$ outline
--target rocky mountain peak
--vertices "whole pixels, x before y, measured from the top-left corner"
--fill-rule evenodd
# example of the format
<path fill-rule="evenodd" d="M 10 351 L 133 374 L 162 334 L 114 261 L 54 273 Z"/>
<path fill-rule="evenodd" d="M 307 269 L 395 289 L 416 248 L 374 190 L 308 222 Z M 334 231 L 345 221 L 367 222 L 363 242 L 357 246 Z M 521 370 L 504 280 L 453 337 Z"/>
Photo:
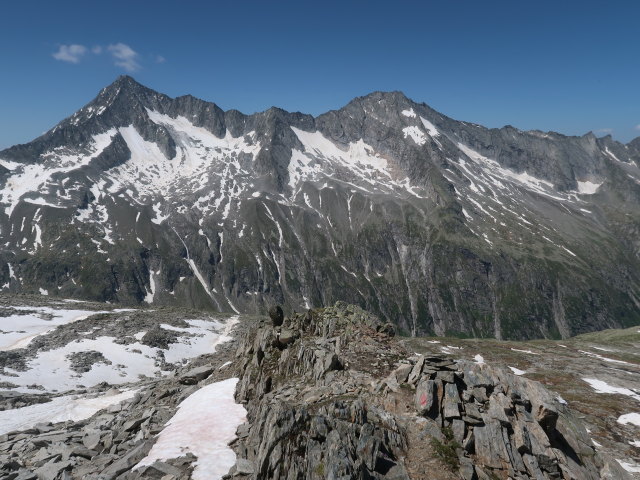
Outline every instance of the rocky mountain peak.
<path fill-rule="evenodd" d="M 147 87 L 141 84 L 135 80 L 132 76 L 124 74 L 117 77 L 116 80 L 106 87 L 105 86 L 105 90 L 125 89 L 138 90 L 152 90 Z"/>
<path fill-rule="evenodd" d="M 361 97 L 358 97 L 352 101 L 368 104 L 377 103 L 384 103 L 389 105 L 402 106 L 409 104 L 414 104 L 414 102 L 407 97 L 402 91 L 374 91 Z"/>
<path fill-rule="evenodd" d="M 153 101 L 152 99 L 161 100 L 170 100 L 170 97 L 160 93 L 138 82 L 132 77 L 128 75 L 121 75 L 112 83 L 101 90 L 95 101 L 103 99 L 107 99 L 121 96 L 129 101 L 136 100 L 143 103 Z M 146 105 L 150 107 L 151 105 Z"/>
<path fill-rule="evenodd" d="M 353 117 L 357 111 L 359 116 L 367 117 L 372 116 L 380 121 L 387 122 L 392 120 L 394 116 L 401 115 L 403 111 L 413 111 L 413 107 L 419 106 L 417 104 L 405 96 L 403 92 L 399 91 L 375 91 L 360 97 L 356 97 L 343 107 L 334 111 L 328 112 L 328 114 L 335 113 Z"/>
<path fill-rule="evenodd" d="M 629 326 L 639 322 L 640 248 L 637 244 L 640 221 L 632 207 L 640 202 L 640 152 L 633 142 L 626 146 L 609 138 L 568 137 L 550 132 L 524 132 L 514 128 L 489 129 L 476 124 L 454 120 L 397 92 L 374 92 L 317 117 L 275 108 L 249 116 L 188 95 L 170 99 L 124 75 L 102 91 L 92 102 L 35 141 L 0 152 L 0 241 L 7 247 L 0 255 L 0 284 L 10 291 L 44 292 L 116 302 L 190 305 L 222 311 L 262 312 L 270 301 L 296 309 L 342 300 L 369 307 L 410 335 L 452 333 L 503 338 L 562 337 L 606 327 Z"/>

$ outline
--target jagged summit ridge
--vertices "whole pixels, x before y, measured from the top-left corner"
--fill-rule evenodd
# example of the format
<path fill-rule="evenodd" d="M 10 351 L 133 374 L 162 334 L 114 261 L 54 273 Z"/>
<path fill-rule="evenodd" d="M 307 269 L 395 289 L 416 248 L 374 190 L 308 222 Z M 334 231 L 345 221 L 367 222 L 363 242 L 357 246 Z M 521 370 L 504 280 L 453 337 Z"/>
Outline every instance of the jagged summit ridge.
<path fill-rule="evenodd" d="M 96 99 L 38 139 L 0 152 L 0 240 L 6 247 L 0 256 L 0 285 L 7 291 L 41 292 L 118 302 L 191 305 L 223 311 L 262 312 L 270 301 L 299 309 L 341 300 L 360 304 L 393 321 L 407 334 L 446 333 L 502 337 L 568 336 L 583 331 L 640 323 L 638 250 L 640 177 L 640 148 L 591 135 L 572 137 L 507 128 L 492 129 L 452 119 L 397 92 L 375 92 L 317 117 L 275 109 L 248 115 L 188 96 L 170 98 L 123 76 L 99 93 Z"/>

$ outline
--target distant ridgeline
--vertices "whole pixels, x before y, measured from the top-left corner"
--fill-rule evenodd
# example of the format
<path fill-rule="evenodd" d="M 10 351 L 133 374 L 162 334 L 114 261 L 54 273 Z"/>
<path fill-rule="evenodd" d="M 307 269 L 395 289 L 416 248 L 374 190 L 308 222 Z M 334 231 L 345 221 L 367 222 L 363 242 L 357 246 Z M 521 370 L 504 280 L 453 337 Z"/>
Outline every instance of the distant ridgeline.
<path fill-rule="evenodd" d="M 179 305 L 242 313 L 264 312 L 273 302 L 298 311 L 342 300 L 358 304 L 395 323 L 401 333 L 508 338 L 567 337 L 581 332 L 640 324 L 640 168 L 640 138 L 626 145 L 590 134 L 574 137 L 512 128 L 492 129 L 451 119 L 398 93 L 374 93 L 317 117 L 276 109 L 248 115 L 188 96 L 173 99 L 142 86 L 129 77 L 120 77 L 86 106 L 31 143 L 0 150 L 0 286 L 4 292 L 27 292 L 132 304 Z"/>

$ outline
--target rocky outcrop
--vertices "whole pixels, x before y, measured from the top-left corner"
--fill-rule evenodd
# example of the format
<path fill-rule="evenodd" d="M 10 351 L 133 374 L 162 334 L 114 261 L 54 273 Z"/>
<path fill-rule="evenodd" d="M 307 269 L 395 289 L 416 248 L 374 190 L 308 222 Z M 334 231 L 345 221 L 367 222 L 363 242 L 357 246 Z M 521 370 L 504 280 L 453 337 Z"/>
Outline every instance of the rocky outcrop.
<path fill-rule="evenodd" d="M 437 355 L 419 355 L 407 349 L 391 325 L 355 306 L 339 302 L 331 307 L 291 315 L 276 327 L 270 318 L 244 318 L 238 325 L 232 341 L 218 345 L 215 353 L 198 358 L 188 365 L 177 366 L 167 375 L 120 388 L 135 389 L 127 399 L 102 410 L 87 420 L 37 424 L 28 429 L 0 434 L 0 478 L 12 480 L 72 479 L 119 480 L 153 479 L 184 480 L 190 478 L 197 458 L 190 454 L 135 468 L 151 449 L 181 402 L 206 385 L 234 376 L 239 377 L 235 397 L 247 410 L 247 423 L 241 424 L 231 445 L 238 456 L 226 479 L 328 479 L 463 480 L 530 479 L 623 480 L 629 478 L 619 465 L 595 450 L 581 420 L 559 399 L 539 383 L 515 376 L 505 370 Z M 30 395 L 6 394 L 1 399 L 4 408 L 19 408 L 27 404 L 59 400 L 57 394 Z M 76 393 L 88 398 L 119 393 L 107 383 Z M 74 360 L 90 363 L 102 359 L 91 352 Z"/>
<path fill-rule="evenodd" d="M 249 421 L 238 430 L 239 439 L 235 447 L 241 467 L 231 471 L 230 476 L 261 479 L 382 478 L 407 479 L 429 478 L 498 479 L 606 479 L 605 472 L 614 471 L 614 478 L 628 478 L 618 465 L 596 453 L 585 428 L 569 408 L 539 383 L 518 377 L 502 369 L 434 356 L 412 355 L 397 343 L 378 319 L 354 306 L 339 303 L 333 307 L 290 316 L 280 328 L 263 322 L 247 333 L 238 346 L 237 355 L 244 362 L 236 399 L 246 404 Z M 282 335 L 293 340 L 281 342 Z"/>

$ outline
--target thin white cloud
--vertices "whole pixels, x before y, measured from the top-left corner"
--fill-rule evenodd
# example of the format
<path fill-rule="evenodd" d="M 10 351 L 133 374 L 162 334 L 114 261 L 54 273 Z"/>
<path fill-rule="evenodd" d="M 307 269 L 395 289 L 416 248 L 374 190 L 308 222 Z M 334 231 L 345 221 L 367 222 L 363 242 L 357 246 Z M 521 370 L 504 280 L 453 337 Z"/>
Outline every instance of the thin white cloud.
<path fill-rule="evenodd" d="M 157 55 L 156 58 L 156 63 L 161 64 L 166 62 L 166 58 L 161 55 Z"/>
<path fill-rule="evenodd" d="M 596 130 L 596 133 L 606 134 L 610 134 L 613 133 L 614 130 L 611 128 L 603 128 Z"/>
<path fill-rule="evenodd" d="M 87 49 L 85 46 L 77 44 L 72 44 L 70 45 L 60 45 L 58 51 L 52 54 L 53 58 L 57 60 L 76 64 L 79 63 L 83 56 L 87 53 Z"/>
<path fill-rule="evenodd" d="M 640 131 L 640 124 L 639 124 L 635 126 L 634 129 L 638 131 Z"/>
<path fill-rule="evenodd" d="M 133 72 L 141 68 L 137 60 L 138 54 L 129 46 L 123 43 L 117 43 L 107 46 L 107 50 L 111 53 L 115 61 L 115 65 L 121 67 L 129 72 Z"/>
<path fill-rule="evenodd" d="M 111 44 L 105 47 L 99 45 L 95 45 L 90 48 L 83 45 L 78 44 L 60 45 L 57 51 L 52 54 L 54 59 L 75 64 L 80 63 L 87 55 L 100 55 L 105 51 L 109 53 L 113 60 L 115 65 L 122 68 L 128 72 L 135 72 L 141 68 L 139 61 L 139 54 L 128 45 L 120 42 L 119 43 Z M 166 60 L 162 55 L 155 55 L 155 63 L 164 63 Z"/>

